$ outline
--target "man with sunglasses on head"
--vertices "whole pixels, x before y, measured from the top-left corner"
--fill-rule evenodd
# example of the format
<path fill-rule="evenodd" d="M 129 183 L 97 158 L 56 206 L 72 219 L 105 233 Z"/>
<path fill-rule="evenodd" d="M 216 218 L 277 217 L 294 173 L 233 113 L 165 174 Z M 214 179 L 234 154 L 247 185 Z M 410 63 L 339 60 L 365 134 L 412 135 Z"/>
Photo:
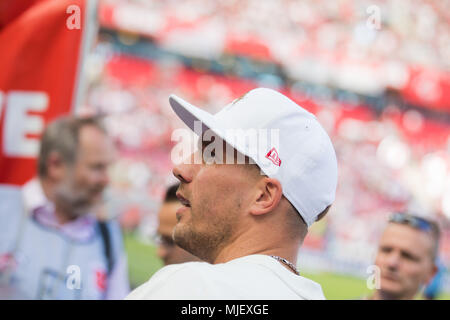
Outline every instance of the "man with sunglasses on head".
<path fill-rule="evenodd" d="M 389 221 L 381 237 L 377 254 L 375 261 L 375 265 L 379 267 L 380 275 L 379 287 L 374 293 L 370 299 L 379 300 L 407 300 L 414 299 L 423 287 L 430 282 L 437 271 L 437 267 L 435 263 L 438 252 L 438 248 L 440 233 L 437 223 L 424 218 L 406 213 L 395 213 L 390 216 Z"/>

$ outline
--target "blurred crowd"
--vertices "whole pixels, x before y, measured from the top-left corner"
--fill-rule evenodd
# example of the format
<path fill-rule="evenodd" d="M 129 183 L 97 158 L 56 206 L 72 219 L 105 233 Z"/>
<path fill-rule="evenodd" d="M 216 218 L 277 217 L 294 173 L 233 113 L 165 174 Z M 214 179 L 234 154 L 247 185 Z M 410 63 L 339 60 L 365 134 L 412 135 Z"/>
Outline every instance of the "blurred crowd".
<path fill-rule="evenodd" d="M 104 25 L 143 34 L 152 38 L 163 48 L 191 56 L 217 59 L 224 53 L 238 54 L 262 60 L 274 61 L 283 66 L 292 78 L 335 86 L 366 94 L 380 94 L 387 87 L 403 90 L 418 90 L 420 99 L 437 104 L 442 108 L 442 101 L 437 96 L 442 95 L 442 81 L 448 86 L 448 80 L 442 70 L 449 71 L 450 33 L 448 26 L 449 15 L 445 9 L 449 5 L 448 1 L 403 1 L 399 0 L 381 1 L 352 1 L 348 0 L 330 1 L 209 1 L 188 0 L 187 1 L 104 1 L 102 20 Z"/>
<path fill-rule="evenodd" d="M 100 13 L 103 30 L 90 63 L 90 84 L 84 109 L 104 114 L 108 128 L 119 147 L 121 157 L 113 168 L 109 204 L 111 215 L 120 216 L 123 226 L 131 230 L 138 229 L 145 239 L 155 232 L 157 225 L 157 212 L 165 193 L 166 187 L 172 183 L 170 152 L 176 142 L 171 139 L 172 130 L 183 126 L 168 106 L 168 96 L 174 93 L 213 113 L 234 98 L 257 86 L 271 86 L 281 91 L 315 114 L 330 135 L 336 148 L 339 164 L 339 181 L 337 199 L 328 218 L 313 227 L 305 242 L 304 255 L 310 255 L 309 267 L 364 275 L 366 266 L 373 260 L 378 238 L 388 213 L 407 209 L 439 220 L 443 229 L 441 253 L 444 261 L 450 261 L 450 127 L 448 122 L 426 116 L 428 109 L 404 108 L 406 102 L 442 111 L 442 102 L 448 106 L 449 101 L 442 92 L 450 65 L 450 32 L 448 25 L 447 1 L 340 1 L 188 1 L 103 1 Z M 247 77 L 241 72 L 227 72 L 228 57 L 245 57 L 252 61 L 265 62 L 252 70 L 258 77 Z M 270 65 L 283 68 L 282 74 L 265 73 Z M 389 99 L 385 92 L 392 89 L 399 93 L 398 99 Z M 346 99 L 338 99 L 330 88 L 338 89 Z M 413 76 L 418 69 L 426 81 L 418 81 Z M 224 72 L 217 72 L 214 63 L 225 65 Z M 371 105 L 360 95 L 379 101 Z M 145 51 L 142 46 L 149 44 L 152 49 Z M 149 56 L 155 46 L 157 54 Z M 411 95 L 411 85 L 417 92 Z"/>
<path fill-rule="evenodd" d="M 291 97 L 298 100 L 316 114 L 318 118 L 331 135 L 338 154 L 340 174 L 337 200 L 329 219 L 329 233 L 335 233 L 334 249 L 329 252 L 363 263 L 370 258 L 370 248 L 374 249 L 377 232 L 371 228 L 381 227 L 372 221 L 383 221 L 386 214 L 395 209 L 401 210 L 413 205 L 416 210 L 438 215 L 445 224 L 449 216 L 448 199 L 449 195 L 448 174 L 449 157 L 446 151 L 450 129 L 446 126 L 426 119 L 417 111 L 402 111 L 392 105 L 378 118 L 370 108 L 356 105 L 343 105 L 333 101 L 321 101 L 321 107 L 291 90 Z M 112 172 L 116 201 L 122 200 L 123 206 L 112 205 L 117 214 L 125 213 L 122 218 L 125 224 L 134 229 L 141 221 L 148 221 L 140 226 L 149 235 L 155 227 L 154 215 L 164 194 L 165 187 L 172 181 L 170 151 L 175 142 L 171 140 L 171 132 L 182 125 L 170 111 L 166 98 L 173 92 L 213 112 L 233 96 L 238 96 L 258 84 L 246 80 L 231 79 L 221 76 L 186 69 L 182 66 L 172 67 L 172 77 L 158 76 L 163 74 L 168 64 L 155 61 L 148 62 L 123 56 L 113 58 L 107 65 L 100 82 L 90 89 L 88 104 L 106 114 L 106 124 L 120 147 L 121 157 Z M 132 76 L 133 70 L 140 70 L 154 80 L 144 85 L 136 85 L 140 75 Z M 120 81 L 121 69 L 131 79 L 131 83 Z M 443 249 L 448 256 L 449 245 L 447 233 Z M 358 228 L 341 228 L 350 221 Z M 354 254 L 354 245 L 359 246 L 360 257 Z"/>
<path fill-rule="evenodd" d="M 276 274 L 286 274 L 286 266 L 291 272 L 288 283 L 298 282 L 301 293 L 294 297 L 324 298 L 319 285 L 306 296 L 296 263 L 302 272 L 328 272 L 366 278 L 367 289 L 375 289 L 369 299 L 412 299 L 422 292 L 427 299 L 436 299 L 442 291 L 450 291 L 450 162 L 450 0 L 339 0 L 335 1 L 257 0 L 103 0 L 82 3 L 86 12 L 81 41 L 79 64 L 67 62 L 71 69 L 78 65 L 72 116 L 69 105 L 54 98 L 53 86 L 59 84 L 49 70 L 42 71 L 51 79 L 43 92 L 14 91 L 29 61 L 18 55 L 5 74 L 13 83 L 6 97 L 8 121 L 3 120 L 6 133 L 19 122 L 10 112 L 36 103 L 66 110 L 42 125 L 37 163 L 33 178 L 23 185 L 19 183 L 0 189 L 0 299 L 99 299 L 191 297 L 196 292 L 205 298 L 224 297 L 221 282 L 239 291 L 251 277 L 269 280 L 264 288 L 271 297 L 283 298 Z M 174 162 L 174 148 L 180 141 L 173 133 L 187 121 L 168 106 L 171 93 L 214 115 L 230 102 L 245 104 L 250 96 L 257 97 L 258 114 L 272 114 L 265 124 L 281 116 L 279 110 L 287 100 L 267 100 L 283 97 L 271 89 L 250 90 L 260 87 L 275 89 L 315 115 L 332 140 L 338 163 L 338 181 L 335 202 L 307 221 L 304 208 L 294 208 L 302 216 L 290 236 L 291 215 L 271 216 L 273 220 L 242 220 L 250 233 L 242 239 L 263 239 L 260 248 L 275 247 L 274 253 L 249 246 L 248 252 L 238 243 L 227 259 L 213 258 L 221 247 L 206 237 L 191 247 L 185 244 L 195 238 L 195 233 L 183 232 L 181 219 L 192 203 L 179 192 L 190 182 Z M 150 256 L 138 251 L 139 264 L 126 255 L 132 253 L 122 235 L 127 239 L 151 243 L 163 265 L 179 264 L 160 271 L 185 269 L 181 262 L 204 260 L 213 264 L 188 264 L 209 270 L 225 267 L 232 256 L 243 258 L 250 252 L 277 272 L 256 274 L 251 263 L 231 270 L 229 279 L 218 276 L 210 294 L 187 272 L 184 290 L 176 280 L 172 289 L 164 279 L 168 296 L 155 294 L 152 279 L 128 296 L 137 282 L 130 283 L 135 267 Z M 27 4 L 4 2 L 2 21 L 18 27 L 32 27 L 33 14 L 20 10 L 32 7 L 39 12 L 69 13 L 60 1 L 40 2 L 55 9 L 45 11 L 34 1 Z M 232 170 L 204 186 L 219 191 L 210 197 L 215 201 L 220 193 L 225 200 L 222 204 L 232 203 L 220 188 L 221 183 L 237 194 L 243 190 L 229 187 L 239 176 L 249 188 L 260 185 Z M 223 220 L 204 215 L 206 233 L 236 217 L 229 217 L 233 207 L 222 207 Z M 25 57 L 55 56 L 49 50 L 36 47 L 30 37 L 23 40 Z M 38 127 L 33 108 L 22 114 L 24 127 Z M 326 179 L 334 193 L 335 159 L 330 145 L 331 172 Z M 370 288 L 371 271 L 379 269 L 382 286 Z M 281 162 L 275 147 L 265 156 L 279 167 Z M 292 181 L 283 184 L 283 194 L 306 195 L 286 188 Z M 202 280 L 214 280 L 215 275 L 201 272 Z M 232 114 L 247 123 L 237 107 Z M 289 252 L 289 259 L 277 255 L 279 250 Z M 252 294 L 260 295 L 250 280 Z M 318 167 L 319 177 L 329 171 Z M 69 102 L 69 95 L 54 89 Z M 64 32 L 72 32 L 67 19 Z M 1 163 L 6 174 L 10 162 Z M 210 254 L 201 254 L 209 244 Z M 31 75 L 42 74 L 32 67 Z M 291 105 L 289 114 L 299 111 Z M 277 206 L 277 212 L 291 212 Z M 201 209 L 210 214 L 212 206 Z M 70 43 L 68 34 L 60 37 Z M 5 134 L 4 141 L 15 142 Z M 5 152 L 5 159 L 16 161 Z M 150 272 L 144 264 L 139 270 Z M 247 92 L 254 92 L 240 102 Z M 275 212 L 263 209 L 260 214 Z M 95 45 L 89 48 L 91 36 Z M 49 27 L 49 35 L 57 28 Z M 288 127 L 295 130 L 304 126 Z"/>

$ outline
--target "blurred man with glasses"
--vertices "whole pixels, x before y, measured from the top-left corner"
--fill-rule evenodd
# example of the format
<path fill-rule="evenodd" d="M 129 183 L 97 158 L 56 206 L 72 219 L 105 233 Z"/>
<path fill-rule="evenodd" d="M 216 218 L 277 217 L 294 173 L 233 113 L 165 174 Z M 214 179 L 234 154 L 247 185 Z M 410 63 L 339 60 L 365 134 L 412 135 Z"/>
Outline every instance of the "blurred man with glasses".
<path fill-rule="evenodd" d="M 371 298 L 375 300 L 403 300 L 414 299 L 424 286 L 429 283 L 437 271 L 437 267 L 435 263 L 438 252 L 440 232 L 437 223 L 421 217 L 405 213 L 395 213 L 390 216 L 389 221 L 381 237 L 375 262 L 375 265 L 379 267 L 380 273 L 380 278 L 379 289 L 376 290 Z"/>
<path fill-rule="evenodd" d="M 158 215 L 159 222 L 157 232 L 156 243 L 158 247 L 157 252 L 158 257 L 164 261 L 164 265 L 176 264 L 193 261 L 200 261 L 200 259 L 181 248 L 175 244 L 172 238 L 172 233 L 177 221 L 176 216 L 176 212 L 182 205 L 176 195 L 179 184 L 176 184 L 171 186 L 167 189 L 165 198 Z"/>

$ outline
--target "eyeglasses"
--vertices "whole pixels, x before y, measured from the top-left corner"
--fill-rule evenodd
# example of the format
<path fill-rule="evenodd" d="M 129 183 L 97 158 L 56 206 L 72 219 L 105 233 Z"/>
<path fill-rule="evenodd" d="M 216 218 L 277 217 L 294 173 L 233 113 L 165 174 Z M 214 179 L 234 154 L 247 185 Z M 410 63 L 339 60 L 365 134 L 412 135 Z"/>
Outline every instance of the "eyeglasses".
<path fill-rule="evenodd" d="M 423 218 L 422 218 L 404 213 L 398 213 L 398 212 L 392 214 L 389 219 L 389 222 L 399 223 L 402 224 L 406 224 L 412 227 L 426 232 L 431 231 L 433 227 L 431 222 Z"/>

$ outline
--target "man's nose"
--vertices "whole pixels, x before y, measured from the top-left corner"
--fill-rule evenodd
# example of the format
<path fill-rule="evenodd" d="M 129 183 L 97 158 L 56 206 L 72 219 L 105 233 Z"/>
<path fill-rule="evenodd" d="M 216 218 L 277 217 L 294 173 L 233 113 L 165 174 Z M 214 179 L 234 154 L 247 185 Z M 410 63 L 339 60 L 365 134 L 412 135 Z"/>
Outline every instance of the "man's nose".
<path fill-rule="evenodd" d="M 196 155 L 197 157 L 196 153 L 193 153 L 181 163 L 175 165 L 172 171 L 174 176 L 182 183 L 190 183 L 193 179 L 196 168 L 199 165 L 194 162 Z"/>
<path fill-rule="evenodd" d="M 110 177 L 108 171 L 104 170 L 106 171 L 102 172 L 99 178 L 100 181 L 99 181 L 102 186 L 105 187 L 109 185 L 110 181 Z"/>
<path fill-rule="evenodd" d="M 187 167 L 190 166 L 185 164 L 181 164 L 175 166 L 172 171 L 174 176 L 182 183 L 190 183 L 192 180 L 192 170 L 191 170 Z"/>
<path fill-rule="evenodd" d="M 399 265 L 400 257 L 398 253 L 396 252 L 391 252 L 386 258 L 387 266 L 391 269 L 397 269 L 398 265 Z"/>

